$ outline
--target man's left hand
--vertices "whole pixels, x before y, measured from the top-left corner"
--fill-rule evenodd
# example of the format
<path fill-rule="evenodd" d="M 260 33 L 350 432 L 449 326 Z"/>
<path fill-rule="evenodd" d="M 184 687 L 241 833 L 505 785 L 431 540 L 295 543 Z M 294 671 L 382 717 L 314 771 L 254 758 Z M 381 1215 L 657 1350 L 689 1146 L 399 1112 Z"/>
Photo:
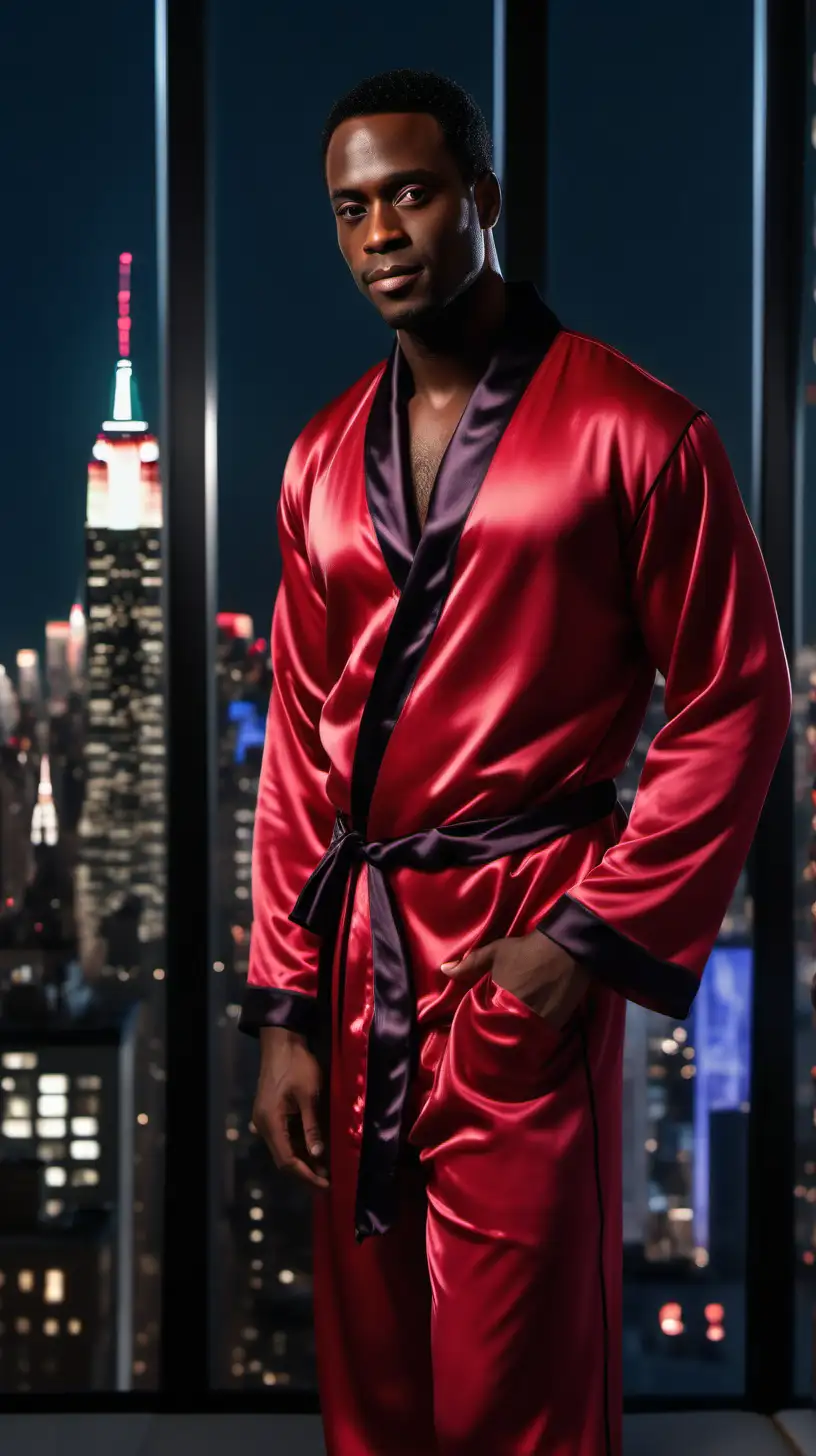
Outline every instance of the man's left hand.
<path fill-rule="evenodd" d="M 582 999 L 591 978 L 585 967 L 539 930 L 525 936 L 504 938 L 472 951 L 458 961 L 442 963 L 441 970 L 452 979 L 474 982 L 488 972 L 495 983 L 512 993 L 558 1030 L 564 1026 Z"/>

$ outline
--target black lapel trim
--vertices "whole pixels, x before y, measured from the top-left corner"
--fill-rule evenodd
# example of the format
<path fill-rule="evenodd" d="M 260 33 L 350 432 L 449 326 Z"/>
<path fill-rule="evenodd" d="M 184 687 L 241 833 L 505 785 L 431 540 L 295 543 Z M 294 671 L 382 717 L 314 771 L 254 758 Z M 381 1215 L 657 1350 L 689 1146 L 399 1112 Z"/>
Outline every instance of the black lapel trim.
<path fill-rule="evenodd" d="M 364 834 L 375 784 L 392 731 L 418 675 L 450 588 L 462 530 L 500 441 L 521 398 L 562 326 L 531 284 L 508 285 L 507 325 L 490 363 L 474 391 L 440 466 L 424 530 L 419 538 L 410 481 L 406 403 L 412 387 L 410 371 L 397 344 L 376 390 L 367 425 L 365 444 L 366 488 L 370 513 L 386 564 L 401 594 L 363 713 L 356 747 L 351 790 L 351 816 L 355 829 Z"/>
<path fill-rule="evenodd" d="M 369 510 L 382 553 L 392 579 L 400 590 L 405 587 L 414 557 L 417 543 L 414 523 L 405 486 L 410 484 L 410 463 L 408 451 L 407 403 L 412 387 L 410 372 L 406 367 L 399 346 L 395 343 L 374 395 L 366 427 L 364 444 L 366 489 Z"/>

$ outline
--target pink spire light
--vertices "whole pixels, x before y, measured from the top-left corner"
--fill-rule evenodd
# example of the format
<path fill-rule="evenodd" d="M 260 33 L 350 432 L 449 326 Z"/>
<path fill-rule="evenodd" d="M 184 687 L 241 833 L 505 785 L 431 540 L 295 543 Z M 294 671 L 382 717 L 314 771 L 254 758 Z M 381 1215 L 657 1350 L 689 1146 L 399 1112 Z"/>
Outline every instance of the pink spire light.
<path fill-rule="evenodd" d="M 130 314 L 132 253 L 125 252 L 120 255 L 119 262 L 118 320 L 119 350 L 120 357 L 130 358 L 130 342 L 131 320 Z"/>

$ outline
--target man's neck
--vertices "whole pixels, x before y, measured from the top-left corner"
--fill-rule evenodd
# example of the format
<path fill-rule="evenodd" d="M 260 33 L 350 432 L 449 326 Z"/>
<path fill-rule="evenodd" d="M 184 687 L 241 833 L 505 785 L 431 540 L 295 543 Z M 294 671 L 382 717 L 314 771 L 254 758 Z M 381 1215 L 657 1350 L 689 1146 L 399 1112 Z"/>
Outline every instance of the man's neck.
<path fill-rule="evenodd" d="M 488 268 L 430 325 L 417 331 L 399 330 L 398 337 L 400 347 L 411 370 L 416 397 L 439 407 L 462 390 L 472 390 L 484 371 L 505 318 L 506 292 L 504 280 L 499 273 Z"/>

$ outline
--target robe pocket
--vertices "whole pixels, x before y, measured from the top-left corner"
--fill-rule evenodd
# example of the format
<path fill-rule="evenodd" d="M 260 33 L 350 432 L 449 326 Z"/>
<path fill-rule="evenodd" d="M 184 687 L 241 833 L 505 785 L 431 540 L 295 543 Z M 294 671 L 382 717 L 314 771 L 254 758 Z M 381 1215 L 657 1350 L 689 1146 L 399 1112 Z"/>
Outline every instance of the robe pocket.
<path fill-rule="evenodd" d="M 569 1053 L 575 1042 L 578 1031 L 577 1016 L 573 1015 L 561 1029 L 554 1026 L 508 989 L 498 986 L 489 975 L 470 992 L 472 1002 L 465 1018 L 466 1036 L 461 1038 L 465 1077 L 474 1079 L 474 1088 L 493 1089 L 492 1095 L 502 1096 L 501 1088 L 505 1087 L 504 1098 L 514 1100 L 541 1095 L 558 1084 L 572 1058 Z"/>
<path fill-rule="evenodd" d="M 531 1104 L 557 1091 L 582 1063 L 581 1018 L 586 1015 L 586 996 L 562 1029 L 554 1027 L 514 994 L 499 986 L 487 975 L 466 993 L 456 1011 L 429 1095 L 410 1133 L 410 1143 L 428 1151 L 469 1125 L 474 1130 L 493 1117 L 496 1104 Z"/>

